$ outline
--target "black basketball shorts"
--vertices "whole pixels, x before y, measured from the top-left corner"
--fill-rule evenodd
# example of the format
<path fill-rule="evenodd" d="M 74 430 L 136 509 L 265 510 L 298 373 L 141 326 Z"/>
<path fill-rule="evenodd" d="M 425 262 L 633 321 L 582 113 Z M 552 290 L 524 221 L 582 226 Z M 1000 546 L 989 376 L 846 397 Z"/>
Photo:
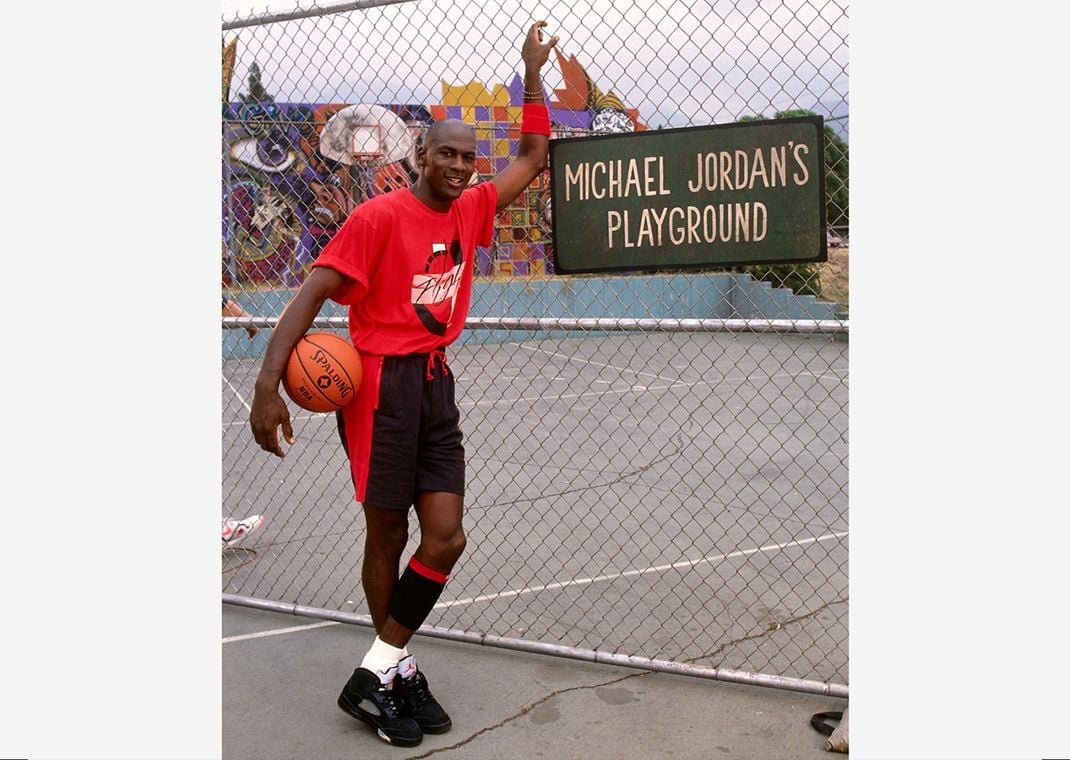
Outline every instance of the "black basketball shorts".
<path fill-rule="evenodd" d="M 444 350 L 437 350 L 431 353 L 400 356 L 382 356 L 362 354 L 362 381 L 355 398 L 336 413 L 340 438 L 349 460 L 356 501 L 372 506 L 408 510 L 420 491 L 445 491 L 464 495 L 465 463 L 459 410 L 455 401 L 454 375 L 447 367 Z"/>

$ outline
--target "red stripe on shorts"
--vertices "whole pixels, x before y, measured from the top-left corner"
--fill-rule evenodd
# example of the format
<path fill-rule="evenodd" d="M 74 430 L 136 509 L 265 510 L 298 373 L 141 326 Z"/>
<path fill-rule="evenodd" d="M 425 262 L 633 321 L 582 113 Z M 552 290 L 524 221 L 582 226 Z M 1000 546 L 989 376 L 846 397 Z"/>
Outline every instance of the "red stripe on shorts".
<path fill-rule="evenodd" d="M 379 403 L 382 368 L 385 357 L 362 353 L 362 381 L 354 400 L 342 408 L 346 434 L 348 453 L 355 492 L 355 500 L 362 503 L 365 498 L 370 465 L 374 413 Z"/>

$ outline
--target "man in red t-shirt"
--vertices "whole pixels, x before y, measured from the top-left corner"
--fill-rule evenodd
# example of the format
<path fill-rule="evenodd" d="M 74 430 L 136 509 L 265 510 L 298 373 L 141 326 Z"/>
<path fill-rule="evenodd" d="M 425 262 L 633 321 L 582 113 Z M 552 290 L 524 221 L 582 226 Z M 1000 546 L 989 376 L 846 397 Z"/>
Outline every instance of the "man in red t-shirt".
<path fill-rule="evenodd" d="M 415 160 L 420 175 L 412 186 L 375 197 L 357 207 L 317 258 L 309 275 L 281 315 L 269 341 L 256 383 L 249 421 L 255 439 L 264 450 L 284 457 L 278 437 L 279 426 L 288 444 L 295 443 L 288 410 L 278 391 L 285 363 L 298 339 L 305 334 L 327 299 L 349 306 L 349 332 L 363 362 L 363 379 L 356 398 L 338 412 L 338 428 L 350 465 L 356 500 L 361 503 L 366 523 L 362 581 L 377 637 L 337 699 L 341 709 L 375 728 L 383 741 L 404 746 L 419 745 L 424 733 L 441 733 L 452 727 L 451 719 L 432 694 L 406 645 L 434 606 L 467 541 L 463 531 L 464 453 L 452 375 L 447 367 L 445 348 L 459 336 L 469 309 L 476 245 L 490 245 L 494 220 L 547 166 L 550 126 L 540 73 L 559 37 L 543 40 L 544 20 L 530 26 L 521 49 L 525 69 L 521 132 L 515 159 L 491 181 L 468 187 L 475 168 L 476 144 L 473 127 L 453 119 L 431 124 L 416 149 Z M 414 506 L 420 527 L 420 543 L 399 577 L 400 559 L 408 539 L 408 509 Z"/>

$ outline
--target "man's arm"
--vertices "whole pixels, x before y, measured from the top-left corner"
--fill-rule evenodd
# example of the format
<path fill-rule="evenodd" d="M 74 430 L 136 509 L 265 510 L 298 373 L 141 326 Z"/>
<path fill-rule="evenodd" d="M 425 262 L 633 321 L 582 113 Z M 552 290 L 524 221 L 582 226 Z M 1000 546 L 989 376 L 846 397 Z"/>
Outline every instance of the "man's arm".
<path fill-rule="evenodd" d="M 493 178 L 498 194 L 497 209 L 499 213 L 515 200 L 546 167 L 548 161 L 549 127 L 547 110 L 547 121 L 545 130 L 527 131 L 523 122 L 516 156 L 503 171 Z M 521 52 L 525 68 L 524 81 L 524 107 L 526 111 L 530 102 L 534 106 L 546 110 L 540 71 L 560 37 L 556 35 L 543 42 L 541 29 L 546 26 L 546 21 L 537 21 L 530 28 L 523 44 Z"/>
<path fill-rule="evenodd" d="M 249 420 L 255 441 L 264 449 L 280 457 L 284 457 L 277 435 L 280 424 L 287 443 L 293 444 L 295 440 L 287 407 L 279 392 L 279 387 L 287 361 L 296 343 L 308 330 L 324 303 L 346 281 L 342 274 L 328 267 L 315 267 L 283 311 L 270 337 L 256 382 Z"/>

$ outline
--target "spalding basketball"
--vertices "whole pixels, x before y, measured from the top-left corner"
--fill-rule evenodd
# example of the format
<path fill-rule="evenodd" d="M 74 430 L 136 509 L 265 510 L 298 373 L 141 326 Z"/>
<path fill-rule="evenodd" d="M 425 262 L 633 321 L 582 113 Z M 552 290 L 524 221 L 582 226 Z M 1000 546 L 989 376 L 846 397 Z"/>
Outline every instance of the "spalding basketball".
<path fill-rule="evenodd" d="M 283 387 L 290 398 L 301 408 L 315 412 L 329 412 L 337 410 L 354 399 L 362 378 L 362 366 L 359 354 L 349 342 L 334 333 L 324 332 L 310 332 L 299 340 L 290 355 L 283 377 Z"/>

